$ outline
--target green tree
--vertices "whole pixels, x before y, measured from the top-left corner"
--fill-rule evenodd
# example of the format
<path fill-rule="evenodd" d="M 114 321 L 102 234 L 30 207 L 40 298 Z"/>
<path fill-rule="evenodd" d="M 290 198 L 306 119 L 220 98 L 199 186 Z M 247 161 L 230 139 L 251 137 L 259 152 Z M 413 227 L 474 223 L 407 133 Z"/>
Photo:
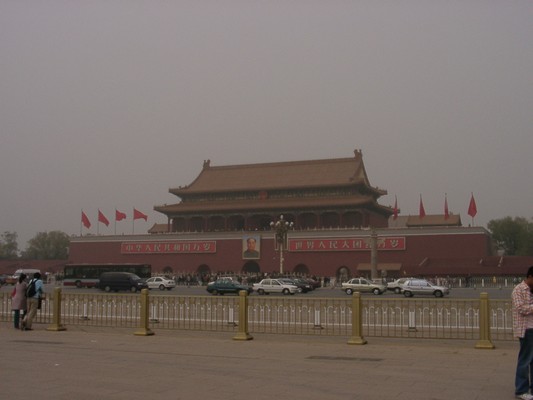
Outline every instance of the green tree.
<path fill-rule="evenodd" d="M 37 234 L 31 239 L 29 240 L 27 248 L 22 254 L 23 258 L 28 259 L 42 260 L 49 259 L 67 259 L 70 239 L 66 233 L 59 231 L 51 231 L 49 232 L 41 232 Z"/>
<path fill-rule="evenodd" d="M 533 255 L 533 223 L 529 222 L 526 218 L 520 217 L 507 217 L 489 221 L 487 226 L 492 235 L 492 237 L 498 247 L 499 248 L 504 250 L 506 255 L 519 255 L 526 256 Z"/>
<path fill-rule="evenodd" d="M 12 232 L 6 231 L 0 237 L 0 259 L 17 259 L 19 250 L 18 248 L 18 244 L 17 240 L 18 236 L 16 232 Z"/>

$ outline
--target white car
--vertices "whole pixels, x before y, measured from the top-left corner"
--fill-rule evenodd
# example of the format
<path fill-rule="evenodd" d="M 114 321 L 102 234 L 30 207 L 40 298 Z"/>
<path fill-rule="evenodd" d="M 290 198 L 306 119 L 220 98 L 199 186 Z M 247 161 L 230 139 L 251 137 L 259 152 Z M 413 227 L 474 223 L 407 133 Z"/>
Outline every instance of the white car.
<path fill-rule="evenodd" d="M 155 289 L 166 290 L 164 289 L 170 290 L 176 286 L 176 284 L 174 280 L 163 277 L 152 277 L 146 280 L 149 289 Z"/>
<path fill-rule="evenodd" d="M 290 294 L 292 295 L 301 291 L 301 289 L 296 286 L 292 284 L 286 283 L 281 280 L 275 279 L 263 279 L 261 282 L 253 284 L 253 290 L 260 294 L 260 295 L 274 293 Z"/>

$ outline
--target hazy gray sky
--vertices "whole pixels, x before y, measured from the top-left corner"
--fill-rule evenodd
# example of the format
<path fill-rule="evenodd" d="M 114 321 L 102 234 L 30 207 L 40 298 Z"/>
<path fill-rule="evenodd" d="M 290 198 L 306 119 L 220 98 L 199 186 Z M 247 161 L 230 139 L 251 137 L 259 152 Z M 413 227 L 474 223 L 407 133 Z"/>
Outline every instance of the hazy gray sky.
<path fill-rule="evenodd" d="M 132 207 L 146 213 L 150 219 L 135 221 L 135 233 L 145 232 L 155 222 L 167 222 L 164 216 L 152 210 L 154 205 L 178 202 L 178 198 L 168 193 L 168 188 L 191 183 L 207 158 L 214 165 L 351 157 L 355 148 L 361 148 L 371 184 L 389 190 L 380 203 L 392 206 L 396 195 L 402 215 L 417 215 L 421 193 L 427 214 L 443 212 L 445 192 L 451 212 L 460 214 L 465 225 L 471 222 L 466 210 L 473 191 L 479 212 L 474 223 L 485 226 L 490 219 L 508 216 L 533 217 L 533 1 L 516 1 L 278 0 L 102 1 L 4 1 L 0 2 L 0 232 L 17 231 L 21 250 L 37 232 L 56 230 L 79 235 L 81 209 L 88 214 L 96 234 L 98 207 L 111 222 L 109 227 L 99 224 L 99 234 L 112 234 L 115 208 L 128 214 L 128 219 L 117 224 L 117 233 L 132 233 Z"/>

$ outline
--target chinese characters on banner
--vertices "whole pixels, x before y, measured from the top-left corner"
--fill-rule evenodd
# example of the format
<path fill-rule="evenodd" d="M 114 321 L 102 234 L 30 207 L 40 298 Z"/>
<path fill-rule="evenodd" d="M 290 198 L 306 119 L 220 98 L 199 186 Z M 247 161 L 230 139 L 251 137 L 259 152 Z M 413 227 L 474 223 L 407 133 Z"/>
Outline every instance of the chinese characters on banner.
<path fill-rule="evenodd" d="M 169 254 L 180 253 L 184 254 L 197 253 L 216 253 L 216 241 L 172 241 L 168 242 L 123 242 L 121 245 L 121 254 Z"/>
<path fill-rule="evenodd" d="M 123 242 L 121 245 L 121 254 L 169 254 L 216 253 L 217 249 L 216 241 L 166 241 L 164 242 Z M 370 251 L 370 242 L 368 238 L 324 238 L 320 239 L 306 238 L 300 239 L 288 239 L 288 251 L 295 252 L 317 252 L 340 251 Z M 383 251 L 406 250 L 406 237 L 384 237 L 378 239 L 378 249 Z"/>
<path fill-rule="evenodd" d="M 327 238 L 321 239 L 307 239 L 289 239 L 289 251 L 296 252 L 306 252 L 341 251 L 369 251 L 371 247 L 370 240 L 367 238 L 337 238 L 331 239 Z M 406 246 L 406 242 L 405 237 L 384 237 L 378 239 L 378 250 L 405 250 Z"/>

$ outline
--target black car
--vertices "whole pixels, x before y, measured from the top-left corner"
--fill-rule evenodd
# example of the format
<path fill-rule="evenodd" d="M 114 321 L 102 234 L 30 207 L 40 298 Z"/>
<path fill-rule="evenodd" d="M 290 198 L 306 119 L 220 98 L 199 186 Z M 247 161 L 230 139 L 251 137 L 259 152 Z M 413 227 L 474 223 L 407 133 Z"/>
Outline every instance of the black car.
<path fill-rule="evenodd" d="M 223 295 L 227 293 L 231 293 L 238 294 L 241 290 L 247 291 L 249 295 L 253 290 L 252 288 L 246 285 L 240 284 L 237 280 L 224 279 L 220 280 L 220 279 L 213 282 L 208 283 L 206 290 L 210 293 L 214 295 Z"/>
<path fill-rule="evenodd" d="M 321 286 L 321 282 L 317 280 L 310 278 L 300 278 L 302 279 L 309 283 L 313 288 L 314 289 L 320 288 Z"/>
<path fill-rule="evenodd" d="M 302 279 L 298 278 L 283 278 L 278 280 L 297 286 L 301 291 L 302 293 L 306 293 L 310 291 L 315 290 L 314 289 L 309 283 Z"/>
<path fill-rule="evenodd" d="M 114 291 L 125 290 L 133 292 L 136 292 L 148 287 L 147 283 L 138 276 L 132 273 L 124 272 L 106 272 L 101 274 L 98 285 L 99 289 L 107 292 Z"/>

